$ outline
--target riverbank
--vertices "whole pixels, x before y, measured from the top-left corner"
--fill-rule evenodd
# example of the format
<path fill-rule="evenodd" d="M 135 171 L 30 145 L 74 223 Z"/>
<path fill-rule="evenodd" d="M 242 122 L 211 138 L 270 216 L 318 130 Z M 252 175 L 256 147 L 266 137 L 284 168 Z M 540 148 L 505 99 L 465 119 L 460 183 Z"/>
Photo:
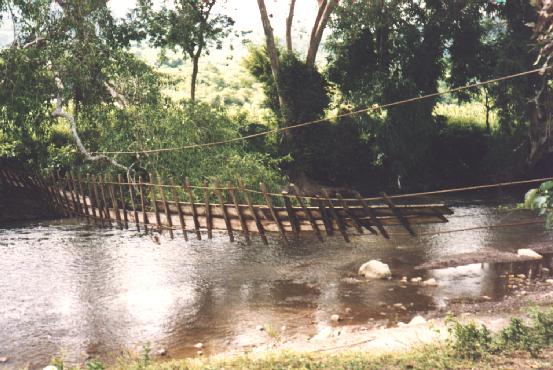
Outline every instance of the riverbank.
<path fill-rule="evenodd" d="M 511 280 L 516 280 L 519 288 L 499 302 L 491 302 L 486 296 L 479 300 L 452 303 L 446 310 L 438 310 L 429 314 L 427 319 L 417 315 L 410 323 L 400 323 L 394 327 L 343 326 L 337 324 L 323 329 L 316 335 L 311 337 L 300 336 L 288 337 L 280 331 L 272 328 L 262 328 L 266 340 L 252 346 L 204 358 L 199 344 L 197 357 L 180 360 L 167 360 L 154 351 L 132 355 L 122 359 L 113 368 L 119 370 L 142 368 L 157 370 L 168 369 L 405 369 L 514 369 L 553 368 L 553 285 L 551 280 L 544 278 L 533 281 L 512 275 Z M 488 344 L 482 324 L 490 331 Z M 520 322 L 512 318 L 522 318 Z"/>

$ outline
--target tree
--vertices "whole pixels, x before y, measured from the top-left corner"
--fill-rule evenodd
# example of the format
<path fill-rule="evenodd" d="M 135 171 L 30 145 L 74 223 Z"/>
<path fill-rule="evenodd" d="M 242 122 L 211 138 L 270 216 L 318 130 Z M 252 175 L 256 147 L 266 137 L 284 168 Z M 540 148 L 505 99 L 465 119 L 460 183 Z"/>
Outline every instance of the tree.
<path fill-rule="evenodd" d="M 3 126 L 24 140 L 31 140 L 44 132 L 59 117 L 69 121 L 73 138 L 81 154 L 89 161 L 106 161 L 119 168 L 126 168 L 111 158 L 101 155 L 94 155 L 85 147 L 78 133 L 78 114 L 82 108 L 106 103 L 122 106 L 157 98 L 159 91 L 154 73 L 150 69 L 125 50 L 129 45 L 119 32 L 120 26 L 112 16 L 105 0 L 41 1 L 32 2 L 13 0 L 2 3 L 9 9 L 15 32 L 13 43 L 0 51 L 0 109 Z M 153 85 L 130 88 L 145 76 L 153 77 L 148 80 Z M 129 95 L 121 93 L 129 87 Z"/>
<path fill-rule="evenodd" d="M 192 62 L 192 67 L 190 90 L 190 99 L 195 102 L 196 96 L 196 87 L 199 68 L 199 63 L 201 56 L 208 54 L 211 47 L 221 48 L 223 40 L 230 32 L 234 22 L 230 17 L 222 14 L 214 14 L 213 9 L 218 0 L 177 0 L 173 1 L 174 8 L 170 8 L 165 5 L 158 11 L 153 11 L 153 0 L 138 0 L 138 7 L 133 11 L 135 24 L 143 29 L 145 33 L 137 34 L 143 37 L 148 35 L 153 46 L 175 51 L 181 49 L 185 58 L 189 58 Z M 220 4 L 226 0 L 219 0 Z"/>

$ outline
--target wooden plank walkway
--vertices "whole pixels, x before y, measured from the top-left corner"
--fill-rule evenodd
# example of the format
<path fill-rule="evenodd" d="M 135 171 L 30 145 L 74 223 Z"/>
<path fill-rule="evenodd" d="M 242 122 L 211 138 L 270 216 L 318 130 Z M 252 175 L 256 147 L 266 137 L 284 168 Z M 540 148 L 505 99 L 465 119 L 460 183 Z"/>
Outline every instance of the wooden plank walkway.
<path fill-rule="evenodd" d="M 50 197 L 52 204 L 66 215 L 81 217 L 97 225 L 124 228 L 134 227 L 145 232 L 167 232 L 172 239 L 180 233 L 185 240 L 194 233 L 199 240 L 203 234 L 210 238 L 213 230 L 224 231 L 232 242 L 239 232 L 249 241 L 250 235 L 257 233 L 267 243 L 265 233 L 278 234 L 284 242 L 305 233 L 314 233 L 323 241 L 321 230 L 326 230 L 329 236 L 337 232 L 348 242 L 351 228 L 357 235 L 367 231 L 371 234 L 389 237 L 385 227 L 398 225 L 406 229 L 410 234 L 415 235 L 414 225 L 448 222 L 445 216 L 454 213 L 443 204 L 406 205 L 394 204 L 385 197 L 378 203 L 361 198 L 357 193 L 355 199 L 346 199 L 339 194 L 334 198 L 324 191 L 322 198 L 303 197 L 296 194 L 280 193 L 270 193 L 264 184 L 260 184 L 260 191 L 247 189 L 239 182 L 239 186 L 222 186 L 205 182 L 202 186 L 191 186 L 187 180 L 179 186 L 171 179 L 168 186 L 150 176 L 146 183 L 140 178 L 123 182 L 120 177 L 102 176 L 79 176 L 50 174 L 47 181 L 38 175 L 36 182 Z M 1 181 L 13 181 L 10 175 L 0 170 Z M 252 204 L 252 198 L 262 199 L 265 204 Z"/>

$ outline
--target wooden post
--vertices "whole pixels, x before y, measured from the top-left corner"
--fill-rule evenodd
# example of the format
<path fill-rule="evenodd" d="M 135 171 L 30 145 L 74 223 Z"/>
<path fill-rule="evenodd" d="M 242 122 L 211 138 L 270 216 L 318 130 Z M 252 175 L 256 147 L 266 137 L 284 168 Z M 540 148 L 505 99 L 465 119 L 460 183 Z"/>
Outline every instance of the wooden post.
<path fill-rule="evenodd" d="M 144 227 L 145 233 L 148 233 L 148 224 L 149 222 L 146 207 L 145 205 L 146 201 L 145 187 L 143 181 L 142 177 L 140 175 L 139 179 L 140 195 L 142 214 L 143 212 L 143 217 Z"/>
<path fill-rule="evenodd" d="M 90 176 L 88 173 L 86 176 L 86 180 L 89 194 L 89 198 L 91 207 L 91 212 L 93 220 L 94 223 L 97 224 L 97 219 L 96 210 L 97 202 L 95 198 L 93 193 L 91 181 Z"/>
<path fill-rule="evenodd" d="M 126 203 L 123 190 L 123 182 L 121 174 L 118 174 L 117 178 L 118 182 L 119 193 L 121 205 L 122 206 L 123 216 L 124 225 L 125 229 L 128 229 L 128 216 L 126 207 Z"/>
<path fill-rule="evenodd" d="M 103 201 L 101 199 L 99 195 L 100 193 L 98 189 L 98 185 L 97 180 L 95 176 L 92 176 L 93 188 L 94 192 L 94 196 L 96 200 L 96 203 L 98 207 L 98 211 L 101 224 L 102 227 L 104 227 L 104 219 L 103 215 L 104 211 Z"/>
<path fill-rule="evenodd" d="M 281 194 L 282 194 L 285 206 L 291 226 L 294 235 L 297 237 L 299 236 L 300 228 L 300 224 L 297 218 L 288 196 L 288 192 L 284 191 L 283 190 Z"/>
<path fill-rule="evenodd" d="M 133 177 L 131 181 L 130 176 L 129 177 L 128 182 L 128 186 L 130 195 L 131 203 L 137 231 L 140 232 L 140 224 L 139 217 L 136 205 L 136 199 L 134 187 L 136 182 L 134 176 Z"/>
<path fill-rule="evenodd" d="M 104 213 L 106 221 L 109 227 L 113 227 L 111 214 L 109 206 L 109 204 L 106 199 L 106 195 L 105 184 L 106 179 L 105 176 L 98 176 L 98 180 L 99 184 L 98 185 L 100 189 L 101 197 L 104 208 Z"/>
<path fill-rule="evenodd" d="M 152 175 L 153 174 L 149 174 L 149 184 L 146 186 L 150 185 L 151 187 L 151 192 L 153 200 L 152 201 L 154 208 L 154 209 L 158 231 L 161 235 L 162 231 L 162 227 L 160 215 L 158 206 L 157 205 L 157 196 L 155 188 L 155 181 Z"/>
<path fill-rule="evenodd" d="M 59 187 L 56 181 L 56 178 L 53 171 L 49 171 L 49 178 L 51 182 L 52 191 L 56 200 L 56 201 L 59 206 L 60 210 L 64 216 L 69 216 L 69 214 L 65 206 L 62 198 L 60 192 L 61 192 Z"/>
<path fill-rule="evenodd" d="M 187 176 L 185 179 L 185 183 L 184 187 L 186 192 L 188 193 L 190 204 L 192 214 L 193 218 L 194 226 L 196 234 L 197 240 L 201 240 L 200 223 L 199 225 L 198 213 L 195 205 L 194 198 L 192 191 L 190 187 L 189 179 Z"/>
<path fill-rule="evenodd" d="M 307 208 L 302 198 L 300 197 L 299 192 L 295 185 L 292 184 L 291 186 L 294 191 L 295 196 L 302 209 L 310 223 L 313 230 L 320 241 L 323 242 L 323 239 L 317 224 L 312 214 L 310 209 Z"/>
<path fill-rule="evenodd" d="M 77 182 L 79 191 L 83 200 L 83 207 L 87 223 L 90 223 L 90 219 L 91 217 L 86 195 L 82 184 L 82 179 L 79 173 L 77 176 Z"/>
<path fill-rule="evenodd" d="M 75 210 L 79 218 L 80 217 L 85 213 L 81 210 L 81 206 L 78 193 L 77 194 L 74 178 L 72 174 L 72 172 L 68 172 L 66 176 L 68 180 L 68 183 L 72 200 L 73 201 Z"/>
<path fill-rule="evenodd" d="M 46 198 L 47 196 L 47 201 L 53 212 L 54 211 L 59 212 L 60 210 L 58 205 L 57 204 L 54 194 L 39 171 L 35 171 L 35 175 L 38 182 L 45 193 Z"/>
<path fill-rule="evenodd" d="M 172 177 L 169 178 L 173 198 L 173 202 L 175 203 L 177 210 L 179 218 L 180 225 L 182 230 L 185 241 L 188 241 L 188 236 L 187 234 L 186 225 L 182 208 L 177 192 L 176 187 L 174 181 Z"/>
<path fill-rule="evenodd" d="M 268 246 L 268 241 L 265 232 L 264 228 L 259 218 L 255 208 L 253 206 L 250 198 L 248 192 L 244 189 L 244 185 L 241 179 L 238 180 L 240 189 L 241 190 L 243 194 L 247 204 L 252 214 L 256 224 L 256 226 L 264 244 Z"/>
<path fill-rule="evenodd" d="M 403 215 L 400 210 L 396 207 L 395 206 L 391 199 L 384 193 L 381 194 L 383 198 L 390 208 L 395 216 L 397 217 L 400 223 L 412 236 L 416 236 L 416 234 L 412 228 L 408 221 Z"/>
<path fill-rule="evenodd" d="M 227 184 L 232 201 L 234 205 L 239 218 L 243 236 L 248 244 L 250 241 L 249 231 L 248 228 L 247 223 L 246 223 L 237 199 L 236 194 L 234 189 L 229 181 Z"/>
<path fill-rule="evenodd" d="M 70 216 L 74 216 L 76 214 L 75 213 L 71 206 L 67 192 L 64 185 L 65 185 L 61 180 L 59 173 L 57 173 L 58 184 L 63 184 L 60 188 L 62 195 L 65 207 L 67 211 Z"/>
<path fill-rule="evenodd" d="M 173 226 L 171 215 L 168 203 L 165 194 L 164 190 L 161 183 L 161 179 L 158 175 L 157 180 L 158 188 L 160 192 L 162 201 L 164 206 L 165 213 L 167 221 L 167 225 L 169 230 L 169 232 L 171 239 L 174 239 Z"/>
<path fill-rule="evenodd" d="M 332 200 L 330 198 L 326 189 L 323 189 L 322 191 L 325 198 L 328 203 L 330 211 L 332 216 L 336 221 L 338 225 L 339 230 L 343 237 L 345 241 L 349 243 L 350 242 L 345 225 L 344 221 L 334 207 Z"/>
<path fill-rule="evenodd" d="M 380 232 L 384 238 L 389 239 L 389 235 L 378 218 L 377 217 L 373 210 L 369 206 L 365 199 L 363 199 L 361 195 L 357 192 L 353 193 L 359 201 L 363 207 L 365 212 L 370 219 L 372 224 L 377 227 L 377 228 Z"/>
<path fill-rule="evenodd" d="M 327 236 L 333 236 L 334 234 L 333 224 L 332 223 L 328 216 L 325 206 L 323 202 L 319 197 L 317 194 L 316 198 L 316 202 L 320 212 L 327 234 Z"/>
<path fill-rule="evenodd" d="M 232 228 L 227 210 L 225 204 L 223 196 L 218 183 L 217 181 L 214 182 L 215 192 L 217 197 L 219 201 L 219 203 L 223 213 L 223 216 L 229 237 L 230 241 L 234 243 L 234 237 Z"/>
<path fill-rule="evenodd" d="M 120 230 L 123 230 L 123 226 L 120 213 L 114 185 L 113 184 L 113 180 L 111 174 L 106 176 L 106 181 L 108 184 L 108 188 L 111 200 L 112 205 L 114 210 L 116 221 L 117 224 Z"/>
<path fill-rule="evenodd" d="M 203 188 L 204 194 L 205 209 L 206 225 L 208 235 L 208 239 L 212 239 L 212 219 L 211 208 L 209 200 L 209 185 L 207 180 L 205 181 L 204 182 L 204 190 Z"/>
<path fill-rule="evenodd" d="M 350 210 L 348 205 L 346 201 L 345 201 L 340 193 L 337 193 L 337 197 L 345 213 L 351 218 L 353 223 L 359 234 L 363 234 L 362 224 L 359 218 Z M 374 234 L 376 234 L 376 231 L 369 226 L 368 227 L 369 231 Z"/>
<path fill-rule="evenodd" d="M 269 208 L 272 217 L 277 226 L 282 239 L 285 243 L 285 244 L 289 244 L 285 231 L 280 219 L 279 219 L 277 214 L 274 209 L 273 205 L 268 194 L 267 195 L 267 190 L 265 184 L 261 182 L 260 187 L 264 197 L 266 203 Z"/>

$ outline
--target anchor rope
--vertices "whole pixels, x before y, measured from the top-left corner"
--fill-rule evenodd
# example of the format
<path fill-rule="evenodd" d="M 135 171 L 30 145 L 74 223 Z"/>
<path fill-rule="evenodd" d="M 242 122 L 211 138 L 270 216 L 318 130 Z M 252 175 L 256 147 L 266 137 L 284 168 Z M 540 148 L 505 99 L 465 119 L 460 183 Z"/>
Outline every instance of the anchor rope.
<path fill-rule="evenodd" d="M 158 153 L 210 147 L 247 140 L 258 137 L 323 123 L 333 119 L 343 118 L 363 113 L 370 112 L 401 105 L 424 100 L 473 88 L 537 73 L 544 73 L 553 66 L 542 67 L 527 71 L 496 78 L 450 89 L 443 91 L 406 99 L 384 104 L 377 104 L 361 109 L 335 115 L 329 118 L 323 118 L 292 125 L 285 127 L 277 128 L 257 133 L 235 138 L 199 144 L 193 144 L 177 147 L 162 148 L 136 151 L 106 151 L 92 152 L 91 155 L 145 154 Z"/>

